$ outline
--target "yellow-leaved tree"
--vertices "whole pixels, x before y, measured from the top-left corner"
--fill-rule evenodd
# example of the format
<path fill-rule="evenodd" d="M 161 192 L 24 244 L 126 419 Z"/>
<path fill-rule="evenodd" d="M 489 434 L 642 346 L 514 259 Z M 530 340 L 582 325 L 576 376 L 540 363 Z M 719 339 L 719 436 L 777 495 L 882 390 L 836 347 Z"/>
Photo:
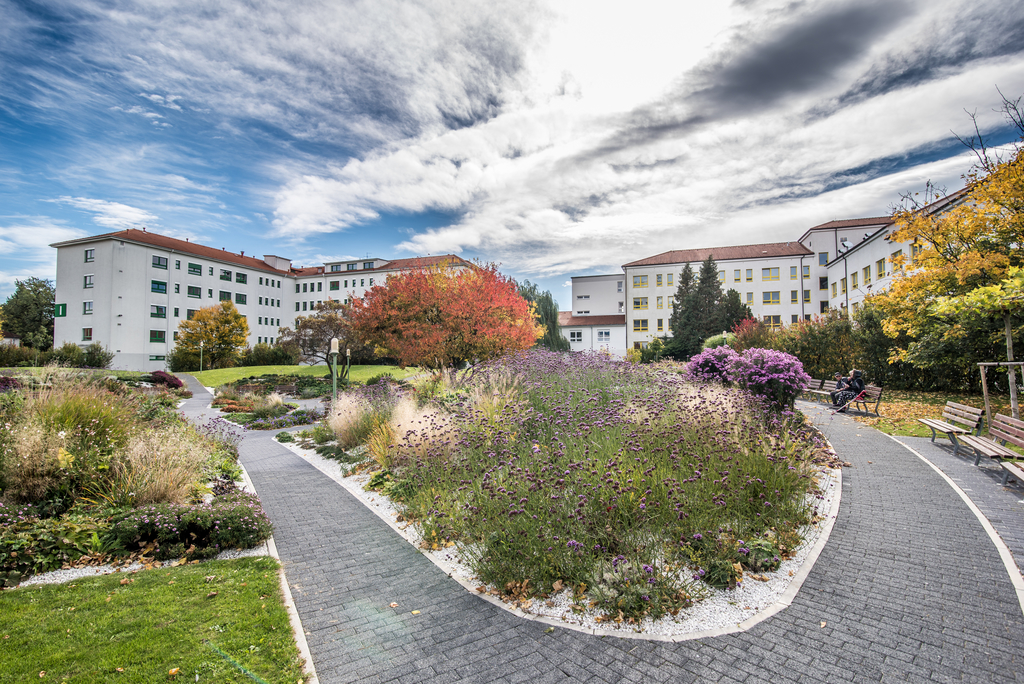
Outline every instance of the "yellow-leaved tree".
<path fill-rule="evenodd" d="M 231 301 L 221 301 L 219 304 L 197 310 L 192 318 L 181 322 L 178 327 L 178 337 L 175 347 L 175 354 L 193 356 L 197 359 L 201 356 L 203 368 L 217 368 L 233 366 L 238 356 L 246 347 L 249 331 L 246 318 L 240 314 Z"/>
<path fill-rule="evenodd" d="M 894 242 L 913 242 L 912 254 L 894 258 L 896 270 L 890 289 L 870 299 L 884 314 L 883 328 L 889 337 L 910 340 L 903 346 L 893 346 L 890 361 L 906 361 L 916 366 L 977 376 L 976 361 L 992 361 L 1004 334 L 1004 317 L 977 307 L 955 308 L 948 304 L 973 292 L 998 285 L 1010 275 L 1011 268 L 1024 266 L 1024 151 L 1019 143 L 1001 154 L 986 147 L 980 136 L 965 141 L 978 154 L 979 162 L 965 177 L 966 188 L 945 197 L 929 185 L 922 203 L 917 196 L 904 196 L 904 204 L 893 213 L 896 228 L 890 236 Z M 1003 111 L 1024 138 L 1024 127 L 1019 102 L 1004 99 Z"/>

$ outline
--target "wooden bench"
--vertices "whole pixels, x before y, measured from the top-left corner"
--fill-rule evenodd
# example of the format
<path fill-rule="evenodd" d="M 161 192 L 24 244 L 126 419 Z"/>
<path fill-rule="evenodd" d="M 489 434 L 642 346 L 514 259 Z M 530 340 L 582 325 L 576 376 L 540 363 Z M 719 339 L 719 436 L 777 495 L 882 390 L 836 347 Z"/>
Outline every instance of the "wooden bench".
<path fill-rule="evenodd" d="M 932 434 L 931 441 L 934 442 L 937 434 L 942 433 L 948 436 L 954 446 L 954 456 L 958 455 L 960 444 L 958 440 L 958 435 L 969 435 L 973 432 L 975 436 L 980 436 L 983 420 L 983 409 L 971 407 L 953 402 L 947 402 L 940 419 L 925 418 L 917 420 L 931 429 Z"/>
<path fill-rule="evenodd" d="M 976 455 L 975 465 L 979 464 L 982 455 L 998 460 L 1022 458 L 1020 454 L 1007 447 L 1007 443 L 1024 449 L 1024 422 L 1002 414 L 997 414 L 989 426 L 989 437 L 965 435 L 959 438 L 961 442 L 971 447 Z M 1024 471 L 1019 464 L 1013 463 L 999 462 L 1004 471 L 1003 484 L 1011 476 L 1015 477 L 1019 482 L 1024 483 Z"/>
<path fill-rule="evenodd" d="M 805 391 L 808 394 L 816 401 L 831 401 L 830 392 L 826 387 L 834 387 L 836 381 L 832 380 L 811 378 Z"/>
<path fill-rule="evenodd" d="M 297 393 L 297 386 L 293 384 L 291 385 L 277 385 L 275 389 L 275 393 L 282 394 L 293 395 Z"/>
<path fill-rule="evenodd" d="M 258 393 L 262 391 L 263 387 L 262 385 L 254 384 L 244 384 L 236 387 L 236 392 L 244 394 L 245 393 Z"/>
<path fill-rule="evenodd" d="M 858 398 L 851 402 L 857 410 L 867 413 L 873 412 L 876 416 L 879 416 L 878 407 L 881 401 L 883 389 L 872 385 L 867 385 L 862 393 L 858 394 Z"/>

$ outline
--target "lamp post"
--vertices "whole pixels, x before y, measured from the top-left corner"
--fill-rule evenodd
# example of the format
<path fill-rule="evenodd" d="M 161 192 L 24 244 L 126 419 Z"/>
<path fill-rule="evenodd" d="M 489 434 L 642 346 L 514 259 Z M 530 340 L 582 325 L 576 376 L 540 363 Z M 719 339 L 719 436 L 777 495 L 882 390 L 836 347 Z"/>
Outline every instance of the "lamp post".
<path fill-rule="evenodd" d="M 203 353 L 204 341 L 201 340 L 200 343 L 200 372 L 204 371 L 203 370 Z"/>
<path fill-rule="evenodd" d="M 337 358 L 339 354 L 339 341 L 336 337 L 331 339 L 330 354 L 332 361 L 332 372 L 333 400 L 336 404 L 337 398 Z"/>

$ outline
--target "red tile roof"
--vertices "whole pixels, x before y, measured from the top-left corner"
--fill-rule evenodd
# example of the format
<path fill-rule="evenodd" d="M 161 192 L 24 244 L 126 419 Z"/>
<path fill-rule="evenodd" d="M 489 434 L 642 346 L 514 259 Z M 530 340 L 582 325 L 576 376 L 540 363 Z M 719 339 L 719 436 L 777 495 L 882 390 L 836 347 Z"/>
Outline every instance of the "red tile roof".
<path fill-rule="evenodd" d="M 58 247 L 109 239 L 134 242 L 214 260 L 231 263 L 251 269 L 269 272 L 284 275 L 295 275 L 296 268 L 292 272 L 276 269 L 270 266 L 263 260 L 190 242 L 146 231 L 134 229 L 129 229 L 123 231 L 56 243 L 50 247 Z"/>
<path fill-rule="evenodd" d="M 826 230 L 866 226 L 882 226 L 892 223 L 891 217 L 887 216 L 875 217 L 838 220 L 834 220 L 811 227 L 807 232 L 819 230 Z"/>
<path fill-rule="evenodd" d="M 558 313 L 559 325 L 563 327 L 570 326 L 585 326 L 600 325 L 604 326 L 619 325 L 625 325 L 625 314 L 611 315 L 590 315 L 574 316 L 571 311 L 563 311 Z"/>
<path fill-rule="evenodd" d="M 453 266 L 461 266 L 470 267 L 472 263 L 452 254 L 445 255 L 418 257 L 392 260 L 371 270 L 381 271 L 382 270 L 398 270 L 422 268 L 429 268 L 438 265 L 449 263 Z"/>
<path fill-rule="evenodd" d="M 716 261 L 722 261 L 734 259 L 747 259 L 812 255 L 811 251 L 797 241 L 781 243 L 773 243 L 679 250 L 674 250 L 636 261 L 624 264 L 622 268 L 668 264 L 695 263 L 703 262 L 709 255 Z"/>

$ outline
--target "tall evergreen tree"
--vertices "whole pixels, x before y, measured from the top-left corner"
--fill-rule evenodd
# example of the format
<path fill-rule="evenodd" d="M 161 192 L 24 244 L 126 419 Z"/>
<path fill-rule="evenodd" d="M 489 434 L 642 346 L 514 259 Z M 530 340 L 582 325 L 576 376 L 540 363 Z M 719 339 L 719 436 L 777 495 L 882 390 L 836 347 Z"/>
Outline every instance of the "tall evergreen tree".
<path fill-rule="evenodd" d="M 693 303 L 693 320 L 698 338 L 701 342 L 708 337 L 722 332 L 723 328 L 722 304 L 723 296 L 722 286 L 716 263 L 712 257 L 708 257 L 702 264 L 694 294 Z M 698 347 L 693 353 L 700 351 Z"/>
<path fill-rule="evenodd" d="M 724 296 L 722 304 L 722 318 L 723 325 L 722 330 L 726 331 L 730 331 L 741 321 L 753 317 L 751 309 L 747 305 L 742 302 L 739 292 L 734 289 L 729 289 Z"/>
<path fill-rule="evenodd" d="M 540 291 L 537 285 L 527 280 L 518 285 L 519 295 L 534 305 L 534 315 L 537 322 L 544 327 L 544 336 L 537 341 L 537 346 L 544 347 L 552 351 L 567 351 L 571 348 L 569 342 L 562 334 L 558 320 L 558 305 L 550 291 Z"/>
<path fill-rule="evenodd" d="M 699 339 L 695 336 L 693 326 L 692 305 L 696 287 L 696 280 L 692 267 L 687 263 L 679 276 L 673 307 L 669 319 L 669 328 L 673 336 L 667 341 L 665 350 L 668 355 L 681 360 L 689 358 L 694 352 L 690 351 L 696 339 L 699 349 Z"/>

